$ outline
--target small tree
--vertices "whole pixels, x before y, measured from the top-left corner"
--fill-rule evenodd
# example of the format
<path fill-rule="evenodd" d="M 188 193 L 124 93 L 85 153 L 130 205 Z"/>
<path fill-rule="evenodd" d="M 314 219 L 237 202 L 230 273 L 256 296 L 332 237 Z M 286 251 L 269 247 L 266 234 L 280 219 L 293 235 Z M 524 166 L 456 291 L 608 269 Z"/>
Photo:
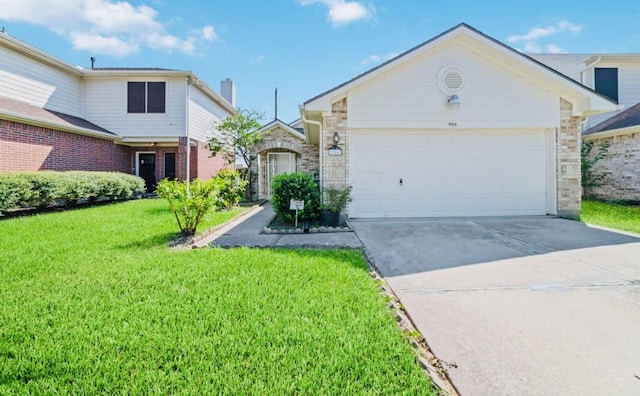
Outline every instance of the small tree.
<path fill-rule="evenodd" d="M 172 211 L 176 219 L 182 235 L 187 236 L 194 236 L 198 226 L 205 214 L 210 211 L 217 209 L 219 204 L 219 184 L 216 179 L 212 179 L 206 182 L 196 179 L 191 182 L 188 190 L 186 182 L 166 179 L 164 179 L 158 183 L 156 192 L 159 196 L 167 200 Z"/>
<path fill-rule="evenodd" d="M 605 158 L 610 146 L 610 142 L 604 141 L 598 145 L 597 152 L 593 152 L 595 142 L 589 141 L 582 143 L 581 150 L 581 182 L 584 195 L 588 197 L 592 192 L 593 189 L 602 185 L 607 176 L 606 173 L 595 172 L 594 169 L 597 163 L 604 158 Z"/>
<path fill-rule="evenodd" d="M 249 199 L 251 199 L 252 193 L 252 181 L 253 175 L 251 171 L 251 166 L 256 157 L 250 153 L 252 149 L 260 141 L 262 136 L 258 131 L 261 125 L 259 121 L 263 118 L 263 115 L 253 110 L 239 110 L 236 114 L 229 116 L 222 121 L 214 122 L 214 126 L 220 133 L 209 139 L 208 146 L 212 157 L 222 153 L 223 158 L 230 164 L 235 164 L 236 157 L 242 158 L 247 166 L 247 170 L 243 173 L 244 179 L 248 182 L 249 190 Z"/>

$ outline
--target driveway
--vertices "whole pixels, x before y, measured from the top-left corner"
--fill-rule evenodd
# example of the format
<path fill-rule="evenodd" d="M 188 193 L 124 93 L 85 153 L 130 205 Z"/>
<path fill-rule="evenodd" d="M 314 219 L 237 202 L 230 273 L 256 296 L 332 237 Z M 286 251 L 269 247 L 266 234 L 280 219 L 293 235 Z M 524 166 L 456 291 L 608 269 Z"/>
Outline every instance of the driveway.
<path fill-rule="evenodd" d="M 462 395 L 640 395 L 640 238 L 587 227 L 582 223 L 550 217 L 514 218 L 417 219 L 401 220 L 351 221 L 352 225 L 373 261 L 399 298 L 437 357 L 447 365 L 450 377 Z"/>

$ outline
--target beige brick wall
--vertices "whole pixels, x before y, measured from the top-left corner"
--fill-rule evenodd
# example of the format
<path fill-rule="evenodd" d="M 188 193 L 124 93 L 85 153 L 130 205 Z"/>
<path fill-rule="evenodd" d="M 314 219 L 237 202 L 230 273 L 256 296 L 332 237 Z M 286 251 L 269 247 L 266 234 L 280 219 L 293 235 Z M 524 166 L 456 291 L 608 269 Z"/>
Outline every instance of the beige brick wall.
<path fill-rule="evenodd" d="M 320 148 L 323 152 L 322 178 L 324 187 L 334 187 L 341 188 L 348 185 L 348 155 L 347 114 L 347 99 L 346 98 L 332 105 L 332 112 L 330 116 L 324 116 L 323 121 L 323 135 L 320 140 L 321 141 Z M 342 155 L 338 156 L 333 156 L 328 154 L 328 149 L 334 144 L 333 137 L 336 131 L 341 139 L 338 144 L 342 151 Z"/>
<path fill-rule="evenodd" d="M 603 199 L 640 200 L 640 133 L 634 133 L 632 134 L 621 135 L 600 139 L 593 139 L 594 145 L 593 155 L 597 152 L 598 147 L 605 141 L 609 142 L 610 146 L 605 158 L 599 161 L 594 167 L 594 172 L 607 174 L 601 186 L 593 189 L 592 193 L 596 198 Z"/>
<path fill-rule="evenodd" d="M 571 103 L 561 98 L 560 101 L 560 127 L 557 134 L 556 139 L 557 183 L 557 211 L 559 216 L 569 218 L 578 218 L 580 213 L 581 205 L 581 191 L 580 126 L 581 118 L 572 115 L 573 107 Z"/>
<path fill-rule="evenodd" d="M 296 166 L 296 171 L 303 171 L 315 174 L 319 174 L 319 158 L 317 145 L 306 144 L 303 136 L 297 137 L 279 127 L 277 127 L 263 134 L 261 141 L 257 144 L 252 152 L 256 157 L 252 164 L 252 171 L 255 172 L 252 189 L 254 193 L 252 198 L 264 199 L 269 198 L 268 194 L 269 190 L 266 184 L 268 183 L 267 170 L 267 161 L 268 153 L 281 152 L 290 152 L 295 154 Z"/>

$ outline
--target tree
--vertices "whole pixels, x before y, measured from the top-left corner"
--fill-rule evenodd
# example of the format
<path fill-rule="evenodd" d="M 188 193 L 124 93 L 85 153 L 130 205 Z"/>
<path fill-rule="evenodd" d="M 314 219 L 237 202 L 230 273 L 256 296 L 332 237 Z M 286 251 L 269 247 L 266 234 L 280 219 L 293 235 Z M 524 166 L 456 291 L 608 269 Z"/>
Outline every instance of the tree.
<path fill-rule="evenodd" d="M 235 114 L 227 117 L 221 121 L 214 122 L 214 126 L 220 133 L 209 139 L 208 146 L 212 157 L 222 153 L 223 158 L 230 164 L 234 164 L 237 157 L 242 158 L 247 166 L 247 170 L 242 174 L 249 185 L 249 198 L 251 198 L 252 192 L 252 182 L 253 174 L 250 169 L 255 158 L 251 153 L 252 148 L 260 141 L 262 137 L 258 130 L 261 125 L 259 121 L 263 118 L 263 115 L 253 110 L 240 110 Z"/>

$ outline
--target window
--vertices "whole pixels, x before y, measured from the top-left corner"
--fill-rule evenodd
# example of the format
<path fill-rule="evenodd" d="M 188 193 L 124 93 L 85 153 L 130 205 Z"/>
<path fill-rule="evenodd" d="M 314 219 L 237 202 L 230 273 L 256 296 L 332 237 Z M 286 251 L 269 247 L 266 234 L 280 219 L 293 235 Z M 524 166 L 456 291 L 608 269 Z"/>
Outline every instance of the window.
<path fill-rule="evenodd" d="M 165 113 L 166 93 L 166 82 L 128 82 L 128 113 Z"/>
<path fill-rule="evenodd" d="M 595 90 L 600 93 L 604 95 L 617 102 L 618 102 L 618 68 L 595 68 Z"/>

